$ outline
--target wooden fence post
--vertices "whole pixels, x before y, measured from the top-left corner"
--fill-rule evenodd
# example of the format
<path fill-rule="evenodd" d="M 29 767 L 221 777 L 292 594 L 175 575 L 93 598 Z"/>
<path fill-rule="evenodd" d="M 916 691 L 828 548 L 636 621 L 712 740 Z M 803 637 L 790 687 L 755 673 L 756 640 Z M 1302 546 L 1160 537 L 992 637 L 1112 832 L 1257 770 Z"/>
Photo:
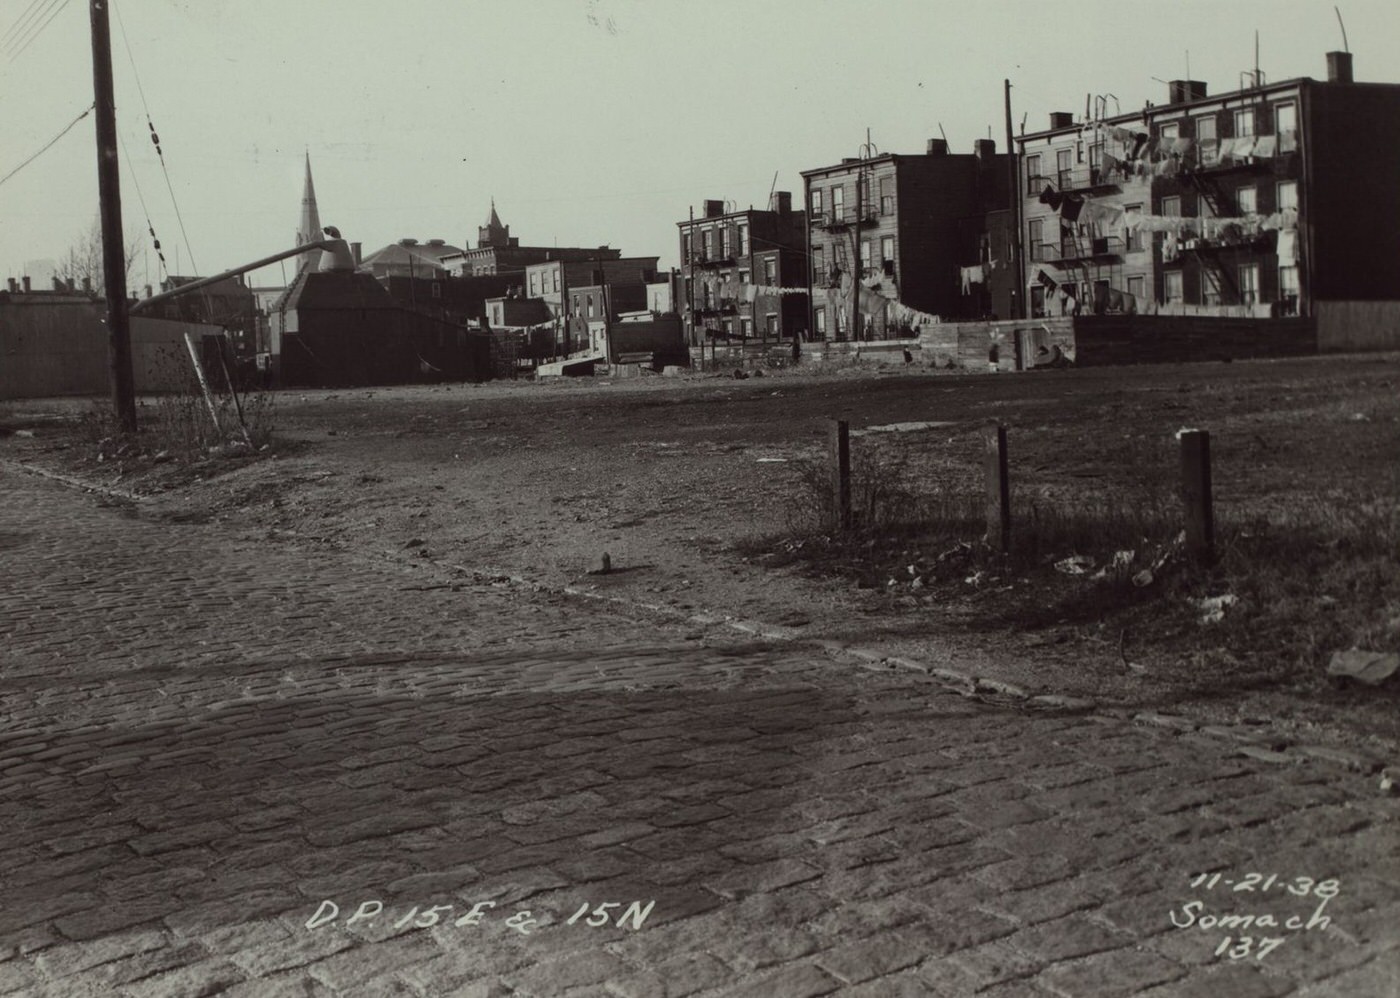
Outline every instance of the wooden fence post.
<path fill-rule="evenodd" d="M 1187 553 L 1198 561 L 1209 562 L 1214 559 L 1215 549 L 1209 434 L 1206 430 L 1184 429 L 1177 434 L 1181 444 L 1182 491 L 1185 507 L 1185 537 Z"/>
<path fill-rule="evenodd" d="M 830 423 L 829 438 L 833 475 L 833 515 L 835 528 L 842 531 L 848 530 L 851 525 L 851 494 L 850 471 L 849 427 L 848 421 L 832 419 Z"/>
<path fill-rule="evenodd" d="M 1006 427 L 999 423 L 986 428 L 984 439 L 985 448 L 984 465 L 986 489 L 987 544 L 1008 553 L 1010 547 L 1011 517 Z"/>

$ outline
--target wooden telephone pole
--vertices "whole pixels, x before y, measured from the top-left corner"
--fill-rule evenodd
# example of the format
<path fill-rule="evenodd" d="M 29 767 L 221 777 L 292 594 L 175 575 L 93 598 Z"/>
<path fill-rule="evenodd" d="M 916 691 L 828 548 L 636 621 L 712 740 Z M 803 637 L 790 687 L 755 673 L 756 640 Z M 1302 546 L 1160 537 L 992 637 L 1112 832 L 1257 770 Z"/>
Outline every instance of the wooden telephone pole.
<path fill-rule="evenodd" d="M 126 270 L 120 196 L 118 155 L 108 9 L 108 0 L 90 0 L 100 213 L 103 248 L 103 269 L 107 306 L 110 379 L 115 414 L 122 431 L 131 433 L 137 428 L 126 284 Z"/>

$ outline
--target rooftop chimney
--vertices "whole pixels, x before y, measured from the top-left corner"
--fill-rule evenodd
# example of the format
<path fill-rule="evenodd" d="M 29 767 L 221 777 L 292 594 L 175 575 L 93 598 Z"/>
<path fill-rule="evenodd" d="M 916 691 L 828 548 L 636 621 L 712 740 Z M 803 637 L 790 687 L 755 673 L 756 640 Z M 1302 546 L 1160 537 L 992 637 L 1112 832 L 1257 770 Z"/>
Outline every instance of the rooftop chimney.
<path fill-rule="evenodd" d="M 400 245 L 404 247 L 416 246 L 418 241 L 414 238 L 402 238 L 399 242 Z"/>
<path fill-rule="evenodd" d="M 926 154 L 930 156 L 944 156 L 948 154 L 948 144 L 945 138 L 931 138 L 927 140 Z"/>
<path fill-rule="evenodd" d="M 1335 51 L 1326 53 L 1328 71 L 1328 83 L 1354 83 L 1352 59 L 1352 54 L 1348 52 Z"/>
<path fill-rule="evenodd" d="M 724 202 L 721 200 L 706 200 L 704 203 L 704 217 L 709 218 L 718 217 L 724 215 Z"/>
<path fill-rule="evenodd" d="M 1073 127 L 1073 116 L 1072 112 L 1058 111 L 1050 113 L 1050 128 L 1053 130 Z"/>
<path fill-rule="evenodd" d="M 974 152 L 978 159 L 983 160 L 987 160 L 996 155 L 996 145 L 995 140 L 989 139 L 979 139 L 974 142 Z"/>
<path fill-rule="evenodd" d="M 84 277 L 82 281 L 84 292 L 91 293 L 92 291 L 92 281 L 91 277 Z"/>
<path fill-rule="evenodd" d="M 1168 105 L 1179 104 L 1204 99 L 1207 95 L 1207 83 L 1202 81 L 1188 80 L 1173 80 L 1168 83 L 1169 91 Z"/>
<path fill-rule="evenodd" d="M 362 263 L 362 242 L 351 242 L 351 251 L 354 261 L 357 266 Z"/>
<path fill-rule="evenodd" d="M 783 191 L 775 191 L 770 201 L 770 205 L 769 210 L 778 212 L 779 214 L 786 215 L 791 212 L 791 201 L 792 197 L 791 192 Z"/>
<path fill-rule="evenodd" d="M 22 286 L 25 293 L 31 292 L 31 278 L 26 275 L 22 277 Z"/>
<path fill-rule="evenodd" d="M 19 286 L 17 281 L 11 276 L 8 280 L 8 288 L 11 294 L 17 293 Z"/>

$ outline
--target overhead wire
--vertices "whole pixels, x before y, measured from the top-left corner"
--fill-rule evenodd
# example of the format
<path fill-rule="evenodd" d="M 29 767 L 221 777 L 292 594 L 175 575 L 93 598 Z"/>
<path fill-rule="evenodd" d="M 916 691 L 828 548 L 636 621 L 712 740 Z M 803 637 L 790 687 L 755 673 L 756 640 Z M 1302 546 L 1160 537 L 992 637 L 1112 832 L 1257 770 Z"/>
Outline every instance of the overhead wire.
<path fill-rule="evenodd" d="M 35 153 L 4 176 L 0 178 L 0 184 L 3 184 L 49 149 L 56 143 L 84 118 L 96 108 L 95 102 L 82 112 L 51 140 Z"/>
<path fill-rule="evenodd" d="M 67 6 L 70 0 L 51 0 L 51 8 L 52 12 L 39 26 L 13 53 L 10 57 L 10 63 L 14 62 L 34 40 L 38 38 L 59 13 Z M 57 4 L 56 8 L 52 7 L 53 2 Z"/>
<path fill-rule="evenodd" d="M 170 277 L 167 263 L 162 250 L 161 243 L 154 230 L 149 211 L 145 202 L 129 151 L 125 142 L 118 142 L 122 149 L 138 200 L 141 203 L 149 234 L 158 257 L 161 272 L 166 278 Z"/>
<path fill-rule="evenodd" d="M 25 10 L 11 25 L 11 26 L 0 39 L 0 47 L 8 47 L 11 41 L 26 22 L 30 20 L 30 16 L 40 5 L 43 0 L 30 0 L 29 6 Z"/>
<path fill-rule="evenodd" d="M 184 243 L 190 258 L 192 270 L 198 274 L 198 268 L 182 217 L 156 130 L 152 121 L 137 68 L 121 14 L 120 5 L 113 3 L 111 8 L 116 11 L 118 25 L 132 68 L 134 77 L 144 110 L 151 139 L 158 156 Z"/>

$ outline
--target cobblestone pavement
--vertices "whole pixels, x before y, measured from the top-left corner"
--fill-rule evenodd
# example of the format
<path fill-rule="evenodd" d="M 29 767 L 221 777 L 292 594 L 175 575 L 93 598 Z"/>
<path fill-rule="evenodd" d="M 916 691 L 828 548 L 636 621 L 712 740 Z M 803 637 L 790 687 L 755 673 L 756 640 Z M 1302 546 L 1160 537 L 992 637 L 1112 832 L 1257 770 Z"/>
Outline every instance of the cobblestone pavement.
<path fill-rule="evenodd" d="M 874 672 L 799 645 L 747 644 L 574 601 L 226 533 L 207 525 L 155 522 L 39 479 L 0 476 L 3 655 L 0 746 L 0 993 L 59 995 L 1018 995 L 1395 995 L 1400 986 L 1400 881 L 1395 798 L 1379 797 L 1372 782 L 1320 766 L 1284 766 L 1231 754 L 1231 745 L 1100 717 L 964 698 L 914 674 Z"/>

